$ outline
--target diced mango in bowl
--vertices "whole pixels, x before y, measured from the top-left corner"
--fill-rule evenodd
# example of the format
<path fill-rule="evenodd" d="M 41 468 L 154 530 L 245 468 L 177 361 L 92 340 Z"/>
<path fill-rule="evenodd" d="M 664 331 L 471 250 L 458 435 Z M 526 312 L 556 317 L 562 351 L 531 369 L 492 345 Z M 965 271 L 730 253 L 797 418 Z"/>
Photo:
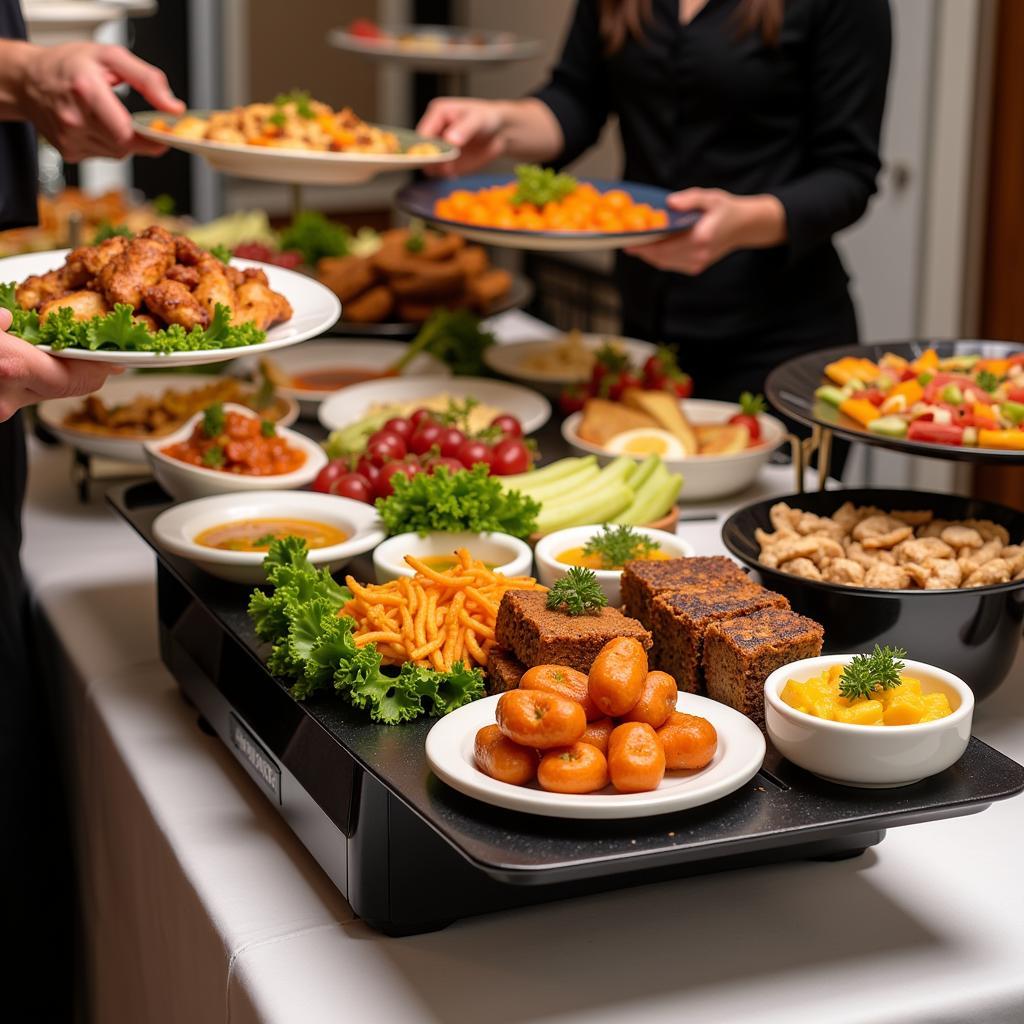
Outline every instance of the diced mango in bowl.
<path fill-rule="evenodd" d="M 894 726 L 920 724 L 946 717 L 953 712 L 945 692 L 923 692 L 921 681 L 897 670 L 886 676 L 884 682 L 874 682 L 867 675 L 856 696 L 848 696 L 855 688 L 846 677 L 848 666 L 838 664 L 805 681 L 789 680 L 780 692 L 781 699 L 792 708 L 815 717 L 853 725 Z M 855 678 L 856 673 L 849 673 L 849 679 Z M 895 662 L 901 669 L 903 663 Z"/>

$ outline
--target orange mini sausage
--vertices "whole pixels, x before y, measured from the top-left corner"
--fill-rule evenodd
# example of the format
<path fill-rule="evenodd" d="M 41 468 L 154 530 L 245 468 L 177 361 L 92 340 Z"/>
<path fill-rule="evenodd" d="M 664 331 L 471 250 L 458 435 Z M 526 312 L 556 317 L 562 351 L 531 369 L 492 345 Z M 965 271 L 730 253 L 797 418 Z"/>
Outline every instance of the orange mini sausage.
<path fill-rule="evenodd" d="M 595 747 L 583 742 L 578 742 L 567 748 L 551 750 L 544 754 L 539 765 L 537 777 L 541 788 L 552 792 L 574 794 L 592 793 L 608 785 L 608 768 L 605 755 Z"/>
<path fill-rule="evenodd" d="M 632 709 L 623 716 L 623 721 L 644 722 L 652 726 L 656 730 L 666 722 L 671 713 L 675 710 L 678 694 L 678 690 L 674 677 L 664 672 L 655 670 L 647 674 L 640 697 Z"/>
<path fill-rule="evenodd" d="M 582 706 L 566 698 L 541 691 L 516 689 L 504 693 L 499 700 L 496 711 L 497 722 L 503 734 L 516 743 L 540 749 L 569 746 L 579 740 L 586 728 L 586 719 Z"/>
<path fill-rule="evenodd" d="M 474 745 L 474 759 L 479 770 L 490 777 L 503 782 L 515 785 L 524 785 L 531 781 L 536 775 L 538 764 L 538 755 L 536 751 L 516 743 L 504 736 L 498 725 L 489 725 L 482 728 L 477 732 Z"/>
<path fill-rule="evenodd" d="M 657 788 L 665 773 L 666 759 L 664 748 L 653 728 L 649 724 L 629 722 L 619 725 L 611 734 L 607 759 L 611 781 L 616 790 L 626 793 L 650 791 Z"/>
<path fill-rule="evenodd" d="M 699 769 L 705 767 L 713 758 L 717 748 L 717 733 L 713 725 L 704 718 L 674 711 L 657 733 L 664 747 L 667 768 L 671 770 L 690 769 Z"/>
<path fill-rule="evenodd" d="M 529 669 L 520 679 L 519 688 L 547 692 L 573 700 L 582 705 L 587 721 L 592 721 L 601 717 L 601 713 L 589 696 L 587 675 L 569 667 L 554 665 L 540 665 Z"/>
<path fill-rule="evenodd" d="M 630 637 L 617 637 L 604 645 L 592 664 L 589 675 L 589 695 L 603 714 L 613 717 L 620 717 L 630 711 L 639 699 L 648 673 L 648 658 L 645 650 L 638 641 Z"/>
<path fill-rule="evenodd" d="M 614 721 L 609 716 L 589 723 L 584 733 L 580 739 L 581 743 L 588 743 L 598 748 L 602 753 L 607 754 L 610 735 L 615 727 Z"/>

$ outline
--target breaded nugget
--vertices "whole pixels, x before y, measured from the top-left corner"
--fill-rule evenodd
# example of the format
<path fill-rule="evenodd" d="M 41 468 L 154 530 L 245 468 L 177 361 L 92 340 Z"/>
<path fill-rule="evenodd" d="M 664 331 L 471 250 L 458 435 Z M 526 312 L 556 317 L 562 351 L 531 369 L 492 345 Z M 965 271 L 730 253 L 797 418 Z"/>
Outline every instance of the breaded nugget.
<path fill-rule="evenodd" d="M 464 290 L 447 297 L 429 301 L 405 300 L 397 302 L 397 313 L 399 321 L 413 323 L 422 323 L 436 310 L 440 308 L 451 310 L 466 308 L 469 304 L 468 296 Z"/>
<path fill-rule="evenodd" d="M 35 309 L 52 299 L 59 297 L 69 291 L 67 268 L 61 268 L 42 275 L 33 275 L 26 278 L 15 290 L 15 298 L 19 306 L 26 310 Z"/>
<path fill-rule="evenodd" d="M 379 285 L 372 288 L 346 303 L 343 308 L 343 316 L 345 320 L 361 323 L 373 323 L 380 322 L 388 318 L 394 306 L 394 299 L 393 294 L 387 286 Z"/>
<path fill-rule="evenodd" d="M 377 281 L 377 273 L 372 263 L 367 258 L 356 256 L 321 259 L 317 265 L 317 274 L 319 281 L 328 288 L 344 303 L 369 289 Z"/>
<path fill-rule="evenodd" d="M 59 309 L 67 307 L 72 309 L 75 321 L 87 321 L 96 316 L 106 315 L 110 310 L 102 295 L 94 291 L 77 290 L 49 300 L 40 307 L 39 312 L 40 321 L 45 321 L 49 315 Z"/>
<path fill-rule="evenodd" d="M 511 287 L 512 281 L 511 275 L 507 271 L 500 268 L 493 268 L 486 272 L 470 279 L 467 285 L 467 290 L 473 306 L 480 312 L 485 312 L 500 299 L 508 293 Z"/>
<path fill-rule="evenodd" d="M 166 279 L 144 289 L 143 298 L 148 309 L 169 324 L 179 324 L 187 330 L 195 326 L 208 327 L 210 320 L 208 312 L 188 287 L 177 280 Z"/>
<path fill-rule="evenodd" d="M 369 258 L 374 268 L 383 275 L 390 277 L 416 273 L 424 261 L 418 259 L 402 247 L 388 246 L 383 248 Z"/>
<path fill-rule="evenodd" d="M 453 258 L 457 252 L 464 248 L 466 242 L 461 236 L 449 233 L 441 234 L 432 231 L 428 231 L 423 234 L 423 244 L 417 254 L 427 261 L 434 262 L 446 260 Z"/>
<path fill-rule="evenodd" d="M 423 263 L 416 273 L 392 277 L 389 283 L 399 301 L 408 299 L 426 302 L 449 297 L 457 292 L 463 292 L 465 284 L 465 273 L 452 261 L 435 264 Z"/>
<path fill-rule="evenodd" d="M 480 245 L 467 245 L 454 254 L 454 260 L 461 268 L 469 279 L 486 272 L 490 265 L 486 250 Z"/>

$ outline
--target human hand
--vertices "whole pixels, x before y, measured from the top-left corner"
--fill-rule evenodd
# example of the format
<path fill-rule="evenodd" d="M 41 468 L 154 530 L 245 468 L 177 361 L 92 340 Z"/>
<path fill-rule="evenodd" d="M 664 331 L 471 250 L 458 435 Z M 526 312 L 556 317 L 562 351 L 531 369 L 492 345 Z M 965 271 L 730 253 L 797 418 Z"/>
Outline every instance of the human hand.
<path fill-rule="evenodd" d="M 690 188 L 670 195 L 667 200 L 668 207 L 678 211 L 700 211 L 702 215 L 691 229 L 650 244 L 628 248 L 626 252 L 643 260 L 658 269 L 689 275 L 698 275 L 732 252 L 744 248 L 761 248 L 782 244 L 786 238 L 785 210 L 777 198 L 770 195 L 738 196 L 719 189 Z"/>
<path fill-rule="evenodd" d="M 45 399 L 70 397 L 88 394 L 100 388 L 110 373 L 118 373 L 122 370 L 109 364 L 58 358 L 38 350 L 31 344 L 5 332 L 13 320 L 9 310 L 0 309 L 0 422 L 9 419 L 19 409 Z"/>
<path fill-rule="evenodd" d="M 460 148 L 460 155 L 456 160 L 423 168 L 426 173 L 443 177 L 454 177 L 472 172 L 490 163 L 504 153 L 506 148 L 502 133 L 504 125 L 503 104 L 499 101 L 442 97 L 431 101 L 417 127 L 417 132 L 431 138 L 440 138 Z"/>
<path fill-rule="evenodd" d="M 143 61 L 122 47 L 88 42 L 75 42 L 50 47 L 28 46 L 24 51 L 20 93 L 23 115 L 35 124 L 43 136 L 71 163 L 91 156 L 122 157 L 131 154 L 156 156 L 165 151 L 166 147 L 137 135 L 133 128 L 130 114 L 112 89 L 115 85 L 124 82 L 136 89 L 155 109 L 172 114 L 182 113 L 185 105 L 172 94 L 164 72 Z"/>

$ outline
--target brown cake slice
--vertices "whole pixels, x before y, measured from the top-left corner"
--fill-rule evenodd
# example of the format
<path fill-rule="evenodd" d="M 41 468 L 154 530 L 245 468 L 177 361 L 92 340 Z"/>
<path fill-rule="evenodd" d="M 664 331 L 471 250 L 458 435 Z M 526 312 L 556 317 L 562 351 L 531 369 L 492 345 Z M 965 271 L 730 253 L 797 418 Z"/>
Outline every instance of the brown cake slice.
<path fill-rule="evenodd" d="M 825 631 L 817 622 L 786 609 L 770 608 L 748 615 L 712 623 L 706 630 L 703 653 L 703 667 L 708 696 L 730 706 L 746 715 L 763 728 L 764 722 L 764 683 L 771 673 L 782 666 L 801 659 L 820 656 Z"/>
<path fill-rule="evenodd" d="M 657 641 L 652 654 L 652 666 L 673 675 L 680 689 L 694 693 L 703 692 L 702 656 L 705 633 L 712 623 L 750 614 L 765 608 L 789 609 L 786 598 L 745 579 L 741 582 L 688 589 L 662 595 L 654 600 L 652 630 Z"/>
<path fill-rule="evenodd" d="M 593 661 L 605 643 L 618 636 L 634 637 L 647 650 L 651 645 L 651 634 L 637 621 L 625 616 L 615 608 L 603 607 L 598 613 L 575 616 L 546 609 L 546 592 L 510 590 L 503 595 L 496 621 L 495 636 L 497 645 L 512 653 L 526 667 L 544 664 L 557 664 L 588 672 Z"/>
<path fill-rule="evenodd" d="M 498 694 L 509 690 L 518 688 L 520 680 L 526 669 L 520 661 L 511 653 L 495 645 L 488 653 L 485 688 L 488 695 Z"/>
<path fill-rule="evenodd" d="M 624 613 L 635 617 L 649 629 L 653 623 L 653 603 L 658 596 L 691 587 L 746 583 L 750 578 L 731 560 L 723 556 L 713 556 L 627 562 L 621 577 L 621 593 Z"/>

